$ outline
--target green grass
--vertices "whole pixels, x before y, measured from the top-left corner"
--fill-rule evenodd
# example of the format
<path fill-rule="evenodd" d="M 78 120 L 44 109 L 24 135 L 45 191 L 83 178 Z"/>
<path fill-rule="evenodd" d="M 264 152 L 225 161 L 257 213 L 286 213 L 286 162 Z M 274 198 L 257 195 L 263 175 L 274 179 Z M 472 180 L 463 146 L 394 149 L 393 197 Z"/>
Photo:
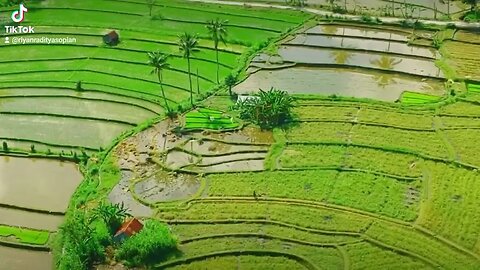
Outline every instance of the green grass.
<path fill-rule="evenodd" d="M 471 83 L 467 85 L 468 91 L 471 92 L 476 93 L 480 93 L 480 84 L 475 84 Z"/>
<path fill-rule="evenodd" d="M 475 206 L 477 201 L 480 196 L 480 176 L 476 172 L 444 165 L 428 163 L 431 174 L 429 196 L 426 201 L 422 204 L 418 223 L 435 231 L 441 235 L 456 242 L 461 243 L 469 249 L 478 253 L 480 249 L 478 238 L 480 235 L 480 225 L 478 222 L 480 213 Z"/>
<path fill-rule="evenodd" d="M 293 254 L 299 256 L 301 256 L 313 262 L 317 262 L 321 261 L 324 266 L 329 269 L 337 269 L 343 265 L 343 261 L 338 251 L 334 248 L 329 248 L 315 247 L 288 242 L 275 239 L 259 239 L 255 237 L 226 237 L 224 238 L 199 240 L 182 245 L 181 250 L 186 257 L 195 256 L 218 251 L 235 250 L 256 250 L 260 249 L 268 251 L 270 250 Z M 287 251 L 284 247 L 286 245 L 290 247 Z M 261 246 L 259 246 L 259 241 L 261 241 Z M 261 265 L 256 267 L 261 267 Z"/>
<path fill-rule="evenodd" d="M 360 209 L 406 220 L 413 220 L 416 215 L 416 208 L 415 203 L 409 206 L 406 202 L 406 193 L 409 185 L 391 178 L 362 173 L 310 170 L 306 171 L 251 173 L 209 175 L 207 178 L 210 184 L 208 191 L 210 196 L 252 196 L 253 191 L 263 196 L 294 199 L 299 198 L 315 201 L 322 201 Z"/>
<path fill-rule="evenodd" d="M 240 125 L 236 120 L 220 111 L 204 108 L 200 108 L 194 111 L 188 112 L 185 116 L 185 123 L 184 128 L 188 130 L 189 129 L 206 129 L 213 130 L 234 129 L 239 127 Z"/>
<path fill-rule="evenodd" d="M 263 256 L 244 255 L 240 256 L 226 256 L 209 258 L 169 268 L 167 269 L 182 270 L 211 269 L 219 268 L 224 269 L 235 269 L 238 267 L 242 269 L 263 269 L 267 270 L 288 269 L 305 269 L 299 262 L 282 257 L 277 257 Z"/>
<path fill-rule="evenodd" d="M 0 237 L 11 237 L 15 238 L 19 242 L 24 244 L 37 245 L 43 245 L 47 244 L 50 234 L 49 232 L 43 231 L 39 231 L 25 228 L 15 227 L 0 225 Z"/>
<path fill-rule="evenodd" d="M 289 168 L 316 167 L 339 167 L 343 164 L 343 160 L 345 156 L 346 147 L 339 146 L 317 145 L 288 145 L 283 151 L 279 159 L 279 163 L 282 167 Z"/>
<path fill-rule="evenodd" d="M 216 224 L 177 224 L 172 226 L 173 232 L 180 237 L 181 240 L 209 235 L 221 234 L 262 233 L 279 237 L 287 237 L 293 239 L 307 242 L 328 243 L 334 244 L 343 243 L 349 243 L 358 241 L 358 237 L 345 235 L 323 234 L 309 232 L 291 228 L 274 225 L 255 223 L 250 224 L 246 223 L 230 224 Z"/>
<path fill-rule="evenodd" d="M 435 157 L 446 158 L 448 157 L 448 152 L 444 142 L 439 134 L 435 132 L 405 130 L 363 125 L 356 125 L 352 130 L 352 134 L 351 139 L 353 143 L 358 144 L 390 149 L 395 151 L 416 153 Z"/>
<path fill-rule="evenodd" d="M 417 259 L 406 256 L 402 256 L 397 253 L 383 249 L 369 243 L 362 242 L 360 243 L 349 245 L 345 247 L 346 251 L 349 256 L 352 263 L 351 264 L 352 269 L 385 269 L 395 265 L 395 269 L 402 269 L 406 270 L 413 269 L 429 269 L 428 265 Z"/>
<path fill-rule="evenodd" d="M 423 104 L 436 103 L 438 102 L 443 98 L 441 97 L 420 93 L 407 91 L 402 93 L 400 100 L 401 103 L 407 105 L 414 105 Z"/>

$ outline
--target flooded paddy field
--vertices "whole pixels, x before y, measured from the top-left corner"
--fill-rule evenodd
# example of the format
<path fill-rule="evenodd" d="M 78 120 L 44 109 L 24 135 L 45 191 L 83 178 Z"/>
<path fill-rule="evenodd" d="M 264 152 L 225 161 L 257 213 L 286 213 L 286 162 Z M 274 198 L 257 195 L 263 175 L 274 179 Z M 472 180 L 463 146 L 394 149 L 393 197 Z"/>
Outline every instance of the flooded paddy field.
<path fill-rule="evenodd" d="M 52 254 L 48 252 L 26 250 L 22 249 L 13 248 L 4 246 L 0 246 L 0 269 L 11 270 L 24 270 L 28 269 L 43 270 L 48 270 L 52 269 L 53 261 Z"/>
<path fill-rule="evenodd" d="M 259 54 L 252 60 L 249 71 L 250 75 L 247 79 L 234 87 L 234 91 L 239 94 L 248 94 L 263 89 L 278 88 L 297 94 L 308 94 L 335 95 L 362 98 L 368 98 L 386 101 L 397 101 L 403 92 L 410 91 L 440 96 L 444 94 L 444 75 L 441 69 L 436 66 L 435 61 L 441 56 L 433 47 L 413 45 L 409 44 L 411 34 L 408 29 L 389 27 L 384 28 L 358 25 L 321 23 L 302 32 L 284 41 L 274 55 Z M 417 31 L 415 35 L 428 41 L 433 38 L 434 32 L 428 31 Z"/>
<path fill-rule="evenodd" d="M 150 111 L 160 113 L 164 110 L 159 104 L 136 97 L 129 96 L 128 93 L 119 93 L 118 88 L 111 91 L 117 90 L 113 93 L 111 93 L 96 91 L 80 91 L 82 92 L 64 88 L 32 88 L 26 87 L 24 88 L 4 88 L 0 89 L 0 97 L 48 97 L 52 98 L 57 97 L 68 97 L 75 98 L 77 101 L 82 99 L 87 100 L 112 102 L 116 102 L 119 104 L 127 104 L 125 103 L 136 105 L 140 108 L 148 109 Z M 131 109 L 126 107 L 116 111 L 117 115 L 123 111 Z"/>
<path fill-rule="evenodd" d="M 422 79 L 417 77 L 395 74 L 376 72 L 367 72 L 359 70 L 323 68 L 305 67 L 293 67 L 293 68 L 271 71 L 265 70 L 261 70 L 251 75 L 243 82 L 234 88 L 235 92 L 241 94 L 248 94 L 259 89 L 268 89 L 272 87 L 285 90 L 291 93 L 300 94 L 315 94 L 344 96 L 348 97 L 369 98 L 386 101 L 396 101 L 404 91 L 412 91 L 429 94 L 438 95 L 442 95 L 444 91 L 443 81 L 431 79 Z M 347 76 L 350 80 L 344 80 Z"/>
<path fill-rule="evenodd" d="M 431 48 L 409 46 L 405 42 L 377 40 L 375 39 L 362 39 L 354 37 L 343 37 L 312 35 L 298 35 L 292 40 L 286 42 L 287 45 L 302 46 L 306 46 L 316 48 L 343 48 L 347 50 L 357 51 L 383 52 L 398 55 L 416 56 L 434 59 L 437 55 L 435 50 Z"/>
<path fill-rule="evenodd" d="M 39 213 L 28 211 L 22 210 L 3 207 L 0 207 L 0 224 L 17 227 L 22 227 L 29 228 L 37 230 L 56 231 L 63 221 L 64 215 L 54 215 L 43 213 Z"/>
<path fill-rule="evenodd" d="M 10 157 L 0 157 L 0 203 L 10 205 L 27 208 L 58 212 L 65 212 L 70 198 L 76 188 L 83 178 L 75 164 L 71 163 L 42 159 L 33 159 Z"/>
<path fill-rule="evenodd" d="M 63 221 L 64 215 L 69 203 L 71 196 L 81 181 L 83 177 L 74 163 L 45 159 L 0 156 L 0 224 L 12 227 L 18 227 L 48 232 L 56 232 Z M 48 270 L 52 269 L 53 260 L 51 254 L 45 251 L 8 247 L 0 244 L 0 269 L 18 270 L 29 269 Z M 7 237 L 3 240 L 10 242 Z M 38 246 L 45 249 L 45 246 Z"/>
<path fill-rule="evenodd" d="M 355 67 L 385 71 L 390 71 L 399 72 L 412 75 L 440 78 L 444 77 L 443 72 L 436 66 L 432 60 L 420 59 L 410 57 L 396 56 L 385 54 L 376 54 L 365 52 L 348 52 L 348 56 L 343 56 L 346 50 L 316 48 L 301 46 L 284 45 L 279 48 L 278 53 L 284 61 L 308 65 L 338 66 L 338 65 Z M 338 57 L 338 54 L 342 54 L 342 57 Z"/>
<path fill-rule="evenodd" d="M 36 115 L 0 114 L 0 121 L 4 128 L 0 129 L 0 137 L 7 138 L 38 141 L 47 144 L 73 146 L 91 148 L 105 147 L 118 135 L 127 130 L 133 127 L 128 124 L 124 124 L 84 119 L 56 117 L 41 115 Z"/>
<path fill-rule="evenodd" d="M 392 30 L 388 31 L 381 29 L 370 27 L 364 27 L 352 25 L 332 24 L 319 24 L 304 31 L 304 34 L 309 35 L 316 35 L 339 36 L 344 36 L 361 38 L 368 39 L 379 39 L 395 41 L 401 41 L 406 42 L 409 40 L 410 34 L 409 32 L 399 30 L 395 31 Z"/>

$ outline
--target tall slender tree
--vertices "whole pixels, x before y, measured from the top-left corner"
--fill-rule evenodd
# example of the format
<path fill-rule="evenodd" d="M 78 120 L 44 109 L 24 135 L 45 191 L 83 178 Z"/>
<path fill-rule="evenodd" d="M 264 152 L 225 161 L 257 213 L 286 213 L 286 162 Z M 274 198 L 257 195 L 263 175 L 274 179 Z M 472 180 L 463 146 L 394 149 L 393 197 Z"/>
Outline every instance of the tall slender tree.
<path fill-rule="evenodd" d="M 167 62 L 169 55 L 161 53 L 162 52 L 149 52 L 148 55 L 149 60 L 148 62 L 149 66 L 153 67 L 152 71 L 151 69 L 151 74 L 155 74 L 157 75 L 161 90 L 161 93 L 168 113 L 170 113 L 171 112 L 165 93 L 163 86 L 163 70 L 169 68 L 169 63 Z"/>
<path fill-rule="evenodd" d="M 149 14 L 150 18 L 152 16 L 152 12 L 154 7 L 156 3 L 156 0 L 146 0 L 147 5 L 149 9 Z"/>
<path fill-rule="evenodd" d="M 211 38 L 213 40 L 216 53 L 216 60 L 217 66 L 216 75 L 217 85 L 219 82 L 219 53 L 218 46 L 220 41 L 226 44 L 226 43 L 225 39 L 227 35 L 227 31 L 226 26 L 228 24 L 228 20 L 222 20 L 218 18 L 214 19 L 216 20 L 211 20 L 207 22 L 206 28 L 207 28 Z"/>
<path fill-rule="evenodd" d="M 232 87 L 236 85 L 237 79 L 235 75 L 229 74 L 225 79 L 225 85 L 228 87 L 229 95 L 232 96 Z"/>
<path fill-rule="evenodd" d="M 178 43 L 180 51 L 183 52 L 183 57 L 187 59 L 188 69 L 189 82 L 190 90 L 190 95 L 191 105 L 194 106 L 193 97 L 193 91 L 191 73 L 191 63 L 190 59 L 193 53 L 198 50 L 197 45 L 198 47 L 198 40 L 197 35 L 195 35 L 188 33 L 184 33 L 183 35 L 179 36 L 179 41 Z"/>

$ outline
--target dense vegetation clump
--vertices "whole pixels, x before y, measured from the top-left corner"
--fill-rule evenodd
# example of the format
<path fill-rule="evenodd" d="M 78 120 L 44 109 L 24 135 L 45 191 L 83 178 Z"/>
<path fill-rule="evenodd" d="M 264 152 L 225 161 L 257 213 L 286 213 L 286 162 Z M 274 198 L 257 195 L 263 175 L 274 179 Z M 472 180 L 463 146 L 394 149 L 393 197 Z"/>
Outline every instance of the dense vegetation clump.
<path fill-rule="evenodd" d="M 125 208 L 123 204 L 117 204 L 101 203 L 95 211 L 94 216 L 102 219 L 105 224 L 108 228 L 111 234 L 115 233 L 121 225 L 124 220 L 127 216 L 130 216 L 127 209 Z"/>
<path fill-rule="evenodd" d="M 92 224 L 92 219 L 88 218 L 84 212 L 78 211 L 66 219 L 66 222 L 61 226 L 58 240 L 62 245 L 62 249 L 60 254 L 58 254 L 56 269 L 65 270 L 80 269 L 90 269 L 94 263 L 103 262 L 105 258 L 105 249 L 103 244 L 102 235 Z"/>
<path fill-rule="evenodd" d="M 166 225 L 154 220 L 150 220 L 145 223 L 144 228 L 137 234 L 128 239 L 121 245 L 116 254 L 116 259 L 125 261 L 127 265 L 131 266 L 150 265 L 166 258 L 175 250 L 176 250 L 177 242 L 176 238 L 172 235 L 169 229 Z"/>
<path fill-rule="evenodd" d="M 268 129 L 283 125 L 291 119 L 291 110 L 294 106 L 294 99 L 285 91 L 272 88 L 268 91 L 260 90 L 260 92 L 251 97 L 245 99 L 238 102 L 235 107 L 240 113 L 240 117 L 245 120 L 253 122 L 263 128 Z"/>

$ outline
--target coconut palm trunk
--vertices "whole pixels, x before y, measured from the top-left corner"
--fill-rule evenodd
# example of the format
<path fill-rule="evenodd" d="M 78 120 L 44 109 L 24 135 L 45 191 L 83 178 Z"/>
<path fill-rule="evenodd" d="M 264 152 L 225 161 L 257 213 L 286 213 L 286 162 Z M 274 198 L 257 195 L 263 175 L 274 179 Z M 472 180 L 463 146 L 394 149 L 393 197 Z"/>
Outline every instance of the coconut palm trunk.
<path fill-rule="evenodd" d="M 218 45 L 217 43 L 215 47 L 216 53 L 216 62 L 217 66 L 216 75 L 217 85 L 219 82 L 219 56 Z"/>
<path fill-rule="evenodd" d="M 193 97 L 193 90 L 191 74 L 191 69 L 190 56 L 187 56 L 188 73 L 189 79 L 190 95 L 190 97 L 191 105 L 194 106 Z"/>
<path fill-rule="evenodd" d="M 159 72 L 157 73 L 160 86 L 163 99 L 164 99 L 165 107 L 167 110 L 167 112 L 171 112 L 165 93 L 163 85 L 163 77 L 161 72 Z"/>

